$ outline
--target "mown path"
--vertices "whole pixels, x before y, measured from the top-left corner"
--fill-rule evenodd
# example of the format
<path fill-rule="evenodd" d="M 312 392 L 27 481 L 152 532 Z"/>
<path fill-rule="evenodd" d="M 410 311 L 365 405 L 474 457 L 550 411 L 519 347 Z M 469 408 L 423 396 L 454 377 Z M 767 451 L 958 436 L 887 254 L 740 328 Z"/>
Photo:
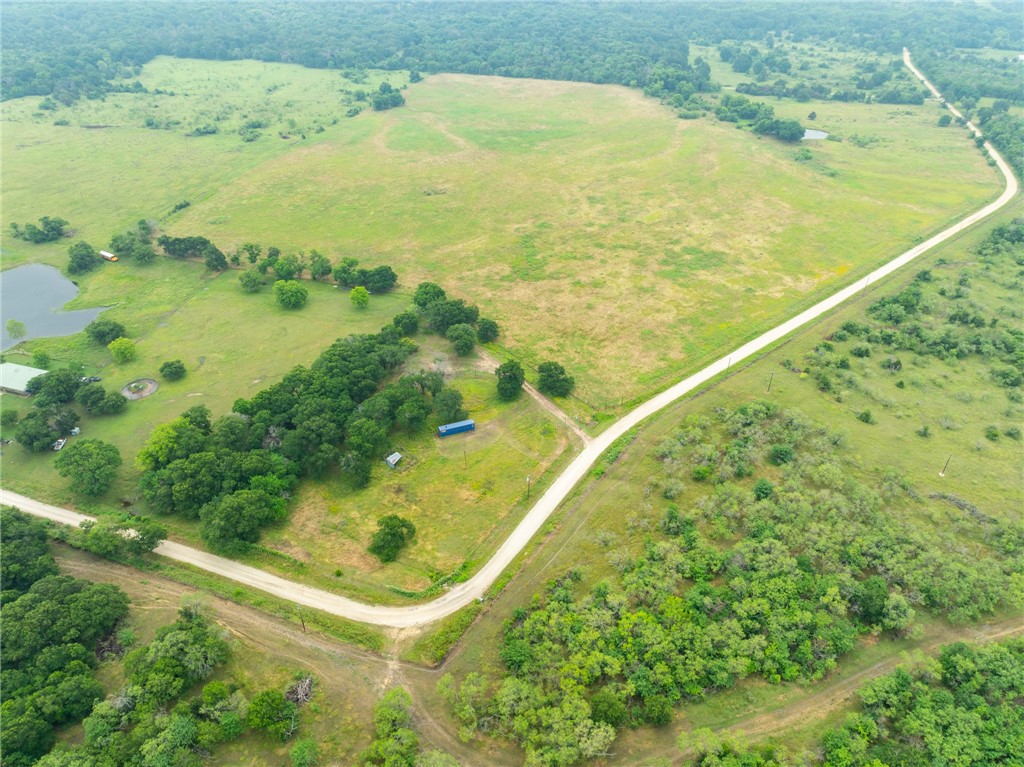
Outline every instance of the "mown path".
<path fill-rule="evenodd" d="M 638 424 L 729 369 L 733 365 L 763 350 L 843 303 L 873 283 L 886 277 L 933 248 L 996 212 L 1016 198 L 1019 190 L 1018 182 L 1008 165 L 988 141 L 983 146 L 1004 176 L 1007 186 L 996 200 L 894 259 L 865 277 L 730 353 L 640 405 L 591 441 L 553 482 L 491 558 L 475 575 L 431 602 L 403 607 L 369 605 L 318 589 L 295 583 L 252 567 L 169 541 L 161 543 L 156 553 L 200 568 L 290 601 L 353 620 L 387 627 L 402 628 L 435 622 L 480 599 L 610 446 Z M 0 489 L 0 503 L 15 506 L 26 512 L 75 526 L 91 518 Z M 909 52 L 904 48 L 904 62 L 939 99 L 941 94 L 912 65 Z"/>

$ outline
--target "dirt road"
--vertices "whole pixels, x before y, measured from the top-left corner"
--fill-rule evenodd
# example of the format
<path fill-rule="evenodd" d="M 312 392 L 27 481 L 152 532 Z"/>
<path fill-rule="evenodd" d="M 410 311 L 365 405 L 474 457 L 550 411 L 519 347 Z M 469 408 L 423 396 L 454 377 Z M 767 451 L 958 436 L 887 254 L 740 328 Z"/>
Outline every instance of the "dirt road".
<path fill-rule="evenodd" d="M 733 365 L 761 351 L 843 303 L 871 284 L 893 273 L 924 253 L 994 213 L 1016 198 L 1019 190 L 1018 183 L 1010 168 L 989 142 L 983 145 L 1006 179 L 1006 188 L 996 200 L 950 227 L 904 253 L 860 280 L 732 352 L 640 405 L 587 444 L 579 454 L 550 486 L 486 564 L 472 577 L 432 602 L 404 607 L 388 607 L 363 604 L 331 593 L 292 582 L 245 565 L 172 542 L 164 542 L 157 549 L 158 554 L 194 565 L 219 575 L 297 603 L 361 622 L 398 628 L 430 623 L 444 618 L 483 596 L 491 585 L 540 529 L 555 510 L 613 442 L 641 422 L 727 370 Z M 18 507 L 27 512 L 68 524 L 80 524 L 86 517 L 0 489 L 0 502 Z M 938 91 L 911 65 L 909 52 L 904 50 L 905 62 L 939 98 Z"/>

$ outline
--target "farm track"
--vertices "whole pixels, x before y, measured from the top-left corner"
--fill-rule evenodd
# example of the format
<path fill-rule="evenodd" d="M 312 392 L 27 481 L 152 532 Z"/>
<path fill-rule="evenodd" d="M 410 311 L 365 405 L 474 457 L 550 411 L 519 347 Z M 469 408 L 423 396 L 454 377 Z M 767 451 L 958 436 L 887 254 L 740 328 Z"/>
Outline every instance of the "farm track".
<path fill-rule="evenodd" d="M 756 354 L 838 306 L 872 284 L 888 276 L 931 249 L 998 211 L 1018 196 L 1018 181 L 1004 160 L 988 141 L 984 147 L 1006 179 L 1006 188 L 996 200 L 829 297 L 643 403 L 589 442 L 538 500 L 511 534 L 473 577 L 431 602 L 403 607 L 368 605 L 334 594 L 287 580 L 252 567 L 169 541 L 162 542 L 156 550 L 157 554 L 193 565 L 287 600 L 356 621 L 394 628 L 402 628 L 435 622 L 484 596 L 491 585 L 528 543 L 603 454 L 615 441 L 644 420 L 730 369 L 732 365 Z M 76 525 L 91 518 L 0 489 L 0 503 L 15 506 L 26 512 L 66 524 Z M 904 62 L 938 99 L 942 96 L 913 65 L 908 51 L 904 48 Z M 968 127 L 979 137 L 981 132 L 968 122 Z M 959 116 L 958 112 L 947 104 L 947 108 Z"/>

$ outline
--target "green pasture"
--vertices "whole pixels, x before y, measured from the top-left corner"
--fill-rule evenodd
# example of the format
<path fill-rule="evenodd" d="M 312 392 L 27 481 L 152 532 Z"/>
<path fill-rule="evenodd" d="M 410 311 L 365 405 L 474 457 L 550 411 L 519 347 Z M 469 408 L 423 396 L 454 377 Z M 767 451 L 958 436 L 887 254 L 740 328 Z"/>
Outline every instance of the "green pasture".
<path fill-rule="evenodd" d="M 574 453 L 577 445 L 563 425 L 526 395 L 511 404 L 497 399 L 494 374 L 475 369 L 472 360 L 453 358 L 446 341 L 427 335 L 420 354 L 405 365 L 407 370 L 440 369 L 450 376 L 450 384 L 464 394 L 464 405 L 476 423 L 476 431 L 441 439 L 436 436 L 437 417 L 413 434 L 397 428 L 391 435 L 391 447 L 404 456 L 394 471 L 381 462 L 374 468 L 372 483 L 357 491 L 335 477 L 301 485 L 286 526 L 267 530 L 259 550 L 246 560 L 283 575 L 378 602 L 403 604 L 437 595 L 443 586 L 430 587 L 445 577 L 466 577 L 489 558 L 528 510 L 526 477 L 531 477 L 531 497 L 535 499 Z M 412 544 L 395 562 L 383 565 L 365 550 L 380 518 L 393 513 L 412 521 L 417 531 Z"/>
<path fill-rule="evenodd" d="M 161 387 L 150 397 L 130 402 L 123 414 L 82 418 L 82 434 L 117 444 L 125 463 L 116 484 L 98 504 L 72 498 L 52 467 L 53 454 L 33 454 L 13 444 L 3 451 L 2 464 L 4 487 L 56 503 L 78 502 L 83 508 L 97 510 L 122 498 L 135 498 L 138 477 L 133 458 L 156 425 L 170 420 L 192 406 L 205 404 L 215 416 L 229 412 L 235 399 L 250 396 L 282 378 L 293 366 L 310 364 L 333 340 L 354 333 L 375 332 L 408 305 L 408 297 L 396 294 L 374 296 L 366 310 L 355 310 L 344 292 L 327 284 L 307 283 L 310 295 L 306 308 L 293 312 L 278 307 L 269 286 L 252 295 L 241 293 L 235 269 L 214 276 L 198 264 L 161 259 L 151 266 L 138 267 L 127 263 L 104 264 L 100 273 L 80 281 L 86 288 L 72 307 L 112 305 L 103 316 L 123 322 L 139 353 L 134 361 L 122 365 L 114 363 L 108 351 L 81 333 L 65 338 L 43 339 L 25 344 L 31 351 L 46 350 L 58 362 L 70 360 L 85 363 L 88 371 L 100 376 L 107 390 L 115 390 L 140 377 L 157 379 Z M 181 358 L 189 373 L 176 383 L 163 380 L 157 372 L 163 362 Z M 10 395 L 1 396 L 0 407 L 27 410 L 32 401 Z M 30 358 L 8 355 L 9 360 L 30 364 Z"/>
<path fill-rule="evenodd" d="M 355 87 L 371 90 L 384 75 L 370 73 L 361 85 L 332 72 L 247 62 L 195 62 L 161 58 L 146 66 L 141 77 L 150 94 L 116 94 L 69 109 L 40 112 L 36 98 L 4 104 L 5 219 L 22 222 L 59 214 L 95 245 L 141 218 L 155 219 L 172 235 L 203 234 L 227 251 L 248 240 L 292 251 L 316 248 L 332 257 L 355 256 L 365 264 L 390 263 L 407 286 L 426 278 L 479 305 L 502 324 L 504 352 L 532 366 L 548 358 L 561 360 L 577 379 L 578 406 L 583 413 L 618 412 L 903 250 L 997 194 L 1000 181 L 961 131 L 935 127 L 935 107 L 777 103 L 780 117 L 818 112 L 817 126 L 843 139 L 795 148 L 710 119 L 678 121 L 670 110 L 628 88 L 452 75 L 433 76 L 406 89 L 407 107 L 345 118 Z M 66 243 L 34 247 L 2 235 L 6 265 L 33 259 L 61 264 Z M 236 130 L 249 119 L 266 119 L 269 127 L 247 144 Z M 177 113 L 182 124 L 166 131 L 142 128 L 148 116 L 158 123 Z M 222 130 L 214 136 L 187 137 L 188 129 L 211 122 Z M 193 205 L 171 216 L 170 207 L 185 198 Z M 707 57 L 720 75 L 717 52 Z"/>

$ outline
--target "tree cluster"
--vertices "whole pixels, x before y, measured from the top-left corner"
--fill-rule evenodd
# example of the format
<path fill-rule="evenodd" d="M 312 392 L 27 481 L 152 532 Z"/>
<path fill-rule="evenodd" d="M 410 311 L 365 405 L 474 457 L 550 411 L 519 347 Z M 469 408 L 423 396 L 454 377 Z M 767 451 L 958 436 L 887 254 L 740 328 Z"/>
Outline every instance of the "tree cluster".
<path fill-rule="evenodd" d="M 371 101 L 372 106 L 375 111 L 382 111 L 401 106 L 405 104 L 405 100 L 400 91 L 392 87 L 391 84 L 385 81 L 380 84 L 378 92 L 373 95 Z"/>
<path fill-rule="evenodd" d="M 754 132 L 761 135 L 770 135 L 785 141 L 792 142 L 800 140 L 804 134 L 804 127 L 795 119 L 780 120 L 774 117 L 774 108 L 769 105 L 753 101 L 742 95 L 726 94 L 721 97 L 719 105 L 714 114 L 722 121 L 738 123 L 742 122 L 751 125 Z"/>
<path fill-rule="evenodd" d="M 1024 640 L 1012 639 L 1005 642 L 970 646 L 960 642 L 943 647 L 937 660 L 927 661 L 917 668 L 901 668 L 873 681 L 858 691 L 862 712 L 851 715 L 842 727 L 828 732 L 823 739 L 825 763 L 837 767 L 868 767 L 879 764 L 1005 764 L 1020 756 L 1021 736 L 1024 731 L 1024 674 Z"/>
<path fill-rule="evenodd" d="M 1002 321 L 999 301 L 983 300 L 981 292 L 972 290 L 972 283 L 984 281 L 991 288 L 1010 284 L 1024 260 L 1024 220 L 1015 221 L 997 226 L 975 250 L 977 268 L 967 268 L 950 277 L 932 270 L 921 271 L 903 290 L 878 299 L 867 308 L 865 322 L 848 321 L 807 355 L 803 369 L 824 393 L 864 388 L 860 378 L 851 367 L 849 357 L 868 359 L 880 351 L 888 355 L 880 360 L 881 367 L 894 376 L 902 369 L 900 352 L 952 361 L 978 356 L 988 362 L 992 381 L 1012 391 L 1024 385 L 1024 332 Z"/>
<path fill-rule="evenodd" d="M 108 246 L 110 250 L 122 260 L 128 260 L 140 264 L 150 264 L 158 257 L 151 243 L 153 232 L 148 222 L 143 219 L 138 222 L 136 228 L 113 236 Z"/>
<path fill-rule="evenodd" d="M 226 256 L 207 238 L 200 236 L 174 237 L 163 235 L 157 239 L 157 243 L 167 255 L 176 258 L 202 258 L 207 267 L 213 271 L 220 271 L 227 268 L 228 264 Z"/>
<path fill-rule="evenodd" d="M 390 266 L 383 265 L 370 269 L 359 267 L 359 261 L 351 257 L 344 257 L 331 273 L 334 280 L 341 287 L 363 287 L 373 294 L 387 292 L 393 289 L 397 282 L 397 275 Z"/>
<path fill-rule="evenodd" d="M 433 283 L 425 282 L 418 285 L 413 297 L 413 302 L 418 312 L 426 321 L 430 328 L 449 339 L 456 353 L 462 357 L 471 353 L 477 342 L 488 343 L 496 339 L 499 333 L 498 324 L 489 318 L 480 318 L 478 306 L 466 304 L 463 299 L 449 299 L 444 289 Z M 395 318 L 396 323 L 408 324 L 413 328 L 418 327 L 419 322 L 414 313 L 407 313 Z"/>
<path fill-rule="evenodd" d="M 13 237 L 37 244 L 56 241 L 62 238 L 66 235 L 65 229 L 68 225 L 68 221 L 55 217 L 44 216 L 39 219 L 39 225 L 29 223 L 22 225 L 11 222 L 10 227 Z"/>
<path fill-rule="evenodd" d="M 283 518 L 286 500 L 299 476 L 318 476 L 336 465 L 357 486 L 368 484 L 372 465 L 386 453 L 390 429 L 396 424 L 413 431 L 421 426 L 432 411 L 432 399 L 442 393 L 443 382 L 439 374 L 406 375 L 381 388 L 380 384 L 415 348 L 391 325 L 376 335 L 352 336 L 333 343 L 309 368 L 297 367 L 279 383 L 233 405 L 234 413 L 211 421 L 206 408 L 193 408 L 180 418 L 157 427 L 137 457 L 143 494 L 153 509 L 161 513 L 176 513 L 201 520 L 200 532 L 210 545 L 222 549 L 257 541 L 261 527 Z"/>
<path fill-rule="evenodd" d="M 0 540 L 2 544 L 4 593 L 0 617 L 4 629 L 1 650 L 3 697 L 0 740 L 5 766 L 24 767 L 32 765 L 54 745 L 56 728 L 80 721 L 103 696 L 103 688 L 92 676 L 97 663 L 95 650 L 98 640 L 107 635 L 128 612 L 128 598 L 117 587 L 58 575 L 56 565 L 47 550 L 45 524 L 4 508 L 0 512 Z"/>
<path fill-rule="evenodd" d="M 844 469 L 836 435 L 768 402 L 756 402 L 689 419 L 657 449 L 666 474 L 655 482 L 668 498 L 683 476 L 702 466 L 715 486 L 686 512 L 669 503 L 656 529 L 648 525 L 645 545 L 638 555 L 617 548 L 608 553 L 615 575 L 585 590 L 576 571 L 550 582 L 528 608 L 516 610 L 506 627 L 500 655 L 508 671 L 489 699 L 470 678 L 460 686 L 447 682 L 447 695 L 468 734 L 477 726 L 519 741 L 532 764 L 563 765 L 608 753 L 618 726 L 667 723 L 679 702 L 696 701 L 754 674 L 773 682 L 823 678 L 854 645 L 860 632 L 903 634 L 912 626 L 916 607 L 930 609 L 964 622 L 1016 603 L 1011 574 L 1022 566 L 1019 546 L 987 559 L 957 552 L 952 534 L 923 534 L 885 511 L 883 496 L 855 480 Z M 755 481 L 774 463 L 782 476 L 777 483 Z M 884 493 L 899 491 L 899 478 L 888 478 Z"/>
<path fill-rule="evenodd" d="M 68 259 L 67 270 L 69 274 L 75 275 L 91 271 L 101 264 L 103 260 L 95 249 L 85 241 L 78 241 L 68 248 Z"/>
<path fill-rule="evenodd" d="M 130 651 L 124 658 L 125 684 L 114 695 L 95 704 L 83 722 L 84 742 L 77 746 L 58 748 L 37 763 L 41 767 L 64 767 L 68 765 L 123 765 L 127 767 L 147 767 L 151 765 L 197 765 L 220 743 L 238 737 L 245 729 L 245 698 L 221 681 L 208 682 L 196 697 L 181 698 L 187 690 L 210 677 L 228 658 L 229 650 L 225 634 L 202 615 L 197 606 L 188 606 L 179 611 L 179 617 L 172 625 L 161 627 L 152 643 Z"/>

